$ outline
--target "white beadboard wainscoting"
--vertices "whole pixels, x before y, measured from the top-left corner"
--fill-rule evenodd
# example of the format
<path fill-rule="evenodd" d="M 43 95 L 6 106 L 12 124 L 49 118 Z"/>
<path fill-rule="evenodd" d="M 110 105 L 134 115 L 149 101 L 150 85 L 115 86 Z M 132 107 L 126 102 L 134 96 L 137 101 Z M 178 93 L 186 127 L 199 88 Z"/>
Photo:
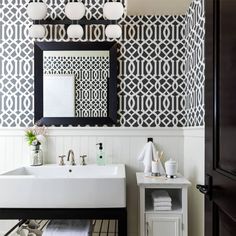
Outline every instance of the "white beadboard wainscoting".
<path fill-rule="evenodd" d="M 104 145 L 104 149 L 108 164 L 111 163 L 123 163 L 126 165 L 127 181 L 127 195 L 128 217 L 128 236 L 138 236 L 138 189 L 136 183 L 135 172 L 144 170 L 142 164 L 137 161 L 137 156 L 147 141 L 147 137 L 152 137 L 156 145 L 158 150 L 164 150 L 166 160 L 171 157 L 177 159 L 179 166 L 179 172 L 184 174 L 186 173 L 195 181 L 195 177 L 191 175 L 188 169 L 196 164 L 195 169 L 201 168 L 204 161 L 203 149 L 204 137 L 204 130 L 202 127 L 194 128 L 143 128 L 101 127 L 67 127 L 63 128 L 55 127 L 48 128 L 47 143 L 43 148 L 44 152 L 44 157 L 45 163 L 58 163 L 58 155 L 67 154 L 69 149 L 73 149 L 75 153 L 77 164 L 79 161 L 79 156 L 84 154 L 88 156 L 86 161 L 89 163 L 95 163 L 98 147 L 95 143 L 102 142 Z M 29 148 L 25 140 L 24 133 L 25 129 L 21 128 L 0 128 L 0 172 L 5 171 L 20 166 L 29 164 Z M 192 209 L 190 209 L 190 216 L 193 217 L 195 213 L 191 213 Z M 6 229 L 0 224 L 1 231 Z M 202 175 L 202 168 L 199 173 Z M 204 179 L 201 175 L 200 180 Z M 195 191 L 193 187 L 191 191 Z M 201 211 L 198 215 L 202 215 Z"/>
<path fill-rule="evenodd" d="M 189 225 L 190 231 L 189 235 L 194 236 L 204 236 L 204 195 L 199 192 L 196 188 L 196 184 L 204 184 L 205 166 L 205 153 L 204 155 L 205 148 L 204 129 L 189 128 L 185 128 L 184 137 L 184 173 L 185 177 L 189 179 L 192 184 L 189 189 Z"/>

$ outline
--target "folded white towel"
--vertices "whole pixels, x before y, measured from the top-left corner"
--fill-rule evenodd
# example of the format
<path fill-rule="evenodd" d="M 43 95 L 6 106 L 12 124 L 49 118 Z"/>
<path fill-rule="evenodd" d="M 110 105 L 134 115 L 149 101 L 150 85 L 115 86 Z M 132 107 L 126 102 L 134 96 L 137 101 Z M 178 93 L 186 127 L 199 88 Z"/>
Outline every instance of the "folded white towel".
<path fill-rule="evenodd" d="M 154 207 L 165 206 L 170 206 L 171 208 L 172 204 L 171 202 L 154 202 L 153 205 Z"/>
<path fill-rule="evenodd" d="M 157 203 L 158 202 L 170 202 L 172 201 L 170 197 L 168 192 L 165 190 L 157 190 L 153 191 L 151 195 L 152 195 L 153 202 Z"/>
<path fill-rule="evenodd" d="M 154 211 L 170 211 L 171 209 L 171 207 L 169 206 L 161 206 L 159 207 L 154 207 Z"/>
<path fill-rule="evenodd" d="M 52 220 L 48 225 L 43 234 L 43 236 L 89 236 L 91 228 L 91 221 L 87 220 Z"/>

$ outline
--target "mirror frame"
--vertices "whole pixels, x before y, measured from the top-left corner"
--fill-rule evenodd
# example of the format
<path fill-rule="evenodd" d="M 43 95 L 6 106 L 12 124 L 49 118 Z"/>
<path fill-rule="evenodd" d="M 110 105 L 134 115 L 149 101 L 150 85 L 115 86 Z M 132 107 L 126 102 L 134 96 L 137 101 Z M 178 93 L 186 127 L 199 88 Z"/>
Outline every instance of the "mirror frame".
<path fill-rule="evenodd" d="M 117 73 L 118 69 L 117 64 L 117 42 L 35 42 L 34 45 L 34 105 L 34 121 L 38 123 L 36 124 L 48 126 L 54 125 L 59 126 L 66 126 L 70 125 L 75 126 L 82 125 L 110 125 L 118 123 L 117 122 Z M 43 52 L 46 51 L 81 51 L 79 50 L 98 51 L 105 50 L 109 51 L 110 63 L 110 78 L 108 79 L 107 90 L 107 109 L 108 107 L 107 117 L 43 117 L 43 78 L 44 74 L 43 71 Z"/>

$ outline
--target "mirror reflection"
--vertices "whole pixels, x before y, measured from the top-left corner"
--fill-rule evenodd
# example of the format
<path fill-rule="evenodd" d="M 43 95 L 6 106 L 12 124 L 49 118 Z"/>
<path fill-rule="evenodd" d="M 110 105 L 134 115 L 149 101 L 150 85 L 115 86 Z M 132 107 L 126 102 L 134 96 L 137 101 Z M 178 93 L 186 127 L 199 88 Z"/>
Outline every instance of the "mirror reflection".
<path fill-rule="evenodd" d="M 110 62 L 109 54 L 109 50 L 103 51 L 65 51 L 59 50 L 61 51 L 43 51 L 43 117 L 108 117 L 108 106 L 108 94 L 107 96 L 108 81 L 110 71 L 109 60 Z"/>

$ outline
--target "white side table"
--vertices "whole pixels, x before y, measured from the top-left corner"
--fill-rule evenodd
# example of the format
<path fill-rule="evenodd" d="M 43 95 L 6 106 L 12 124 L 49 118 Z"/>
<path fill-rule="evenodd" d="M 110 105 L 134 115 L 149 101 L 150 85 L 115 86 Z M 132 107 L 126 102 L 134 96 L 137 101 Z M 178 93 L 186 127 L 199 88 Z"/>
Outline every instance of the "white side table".
<path fill-rule="evenodd" d="M 176 179 L 168 179 L 164 176 L 158 177 L 150 177 L 152 176 L 145 177 L 143 173 L 136 173 L 137 183 L 139 187 L 139 211 L 140 215 L 139 230 L 139 236 L 188 236 L 188 219 L 187 215 L 188 210 L 187 206 L 188 202 L 188 198 L 187 189 L 191 184 L 189 181 L 180 175 L 178 175 Z M 156 189 L 164 189 L 168 192 L 172 199 L 172 211 L 154 211 L 153 206 L 151 195 L 151 192 Z"/>

